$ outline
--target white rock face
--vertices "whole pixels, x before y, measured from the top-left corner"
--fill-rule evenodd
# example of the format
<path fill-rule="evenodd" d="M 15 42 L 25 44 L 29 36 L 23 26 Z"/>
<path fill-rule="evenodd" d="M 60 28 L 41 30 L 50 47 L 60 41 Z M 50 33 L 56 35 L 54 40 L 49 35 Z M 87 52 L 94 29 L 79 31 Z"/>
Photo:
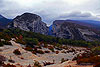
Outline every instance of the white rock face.
<path fill-rule="evenodd" d="M 27 13 L 22 14 L 21 16 L 17 16 L 9 26 L 8 24 L 8 28 L 13 28 L 13 27 L 22 29 L 22 30 L 26 31 L 30 31 L 38 33 L 45 34 L 47 35 L 48 33 L 48 29 L 47 25 L 43 22 L 42 21 L 41 17 L 35 14 Z"/>
<path fill-rule="evenodd" d="M 84 40 L 89 41 L 100 40 L 100 35 L 96 32 L 98 32 L 96 29 L 96 31 L 93 29 L 87 26 L 82 25 L 78 24 L 73 21 L 74 22 L 70 21 L 61 21 L 63 20 L 59 21 L 61 20 L 58 20 L 54 21 L 52 25 L 52 29 L 50 30 L 52 30 L 50 34 L 53 36 L 57 37 L 70 39 L 79 40 Z"/>

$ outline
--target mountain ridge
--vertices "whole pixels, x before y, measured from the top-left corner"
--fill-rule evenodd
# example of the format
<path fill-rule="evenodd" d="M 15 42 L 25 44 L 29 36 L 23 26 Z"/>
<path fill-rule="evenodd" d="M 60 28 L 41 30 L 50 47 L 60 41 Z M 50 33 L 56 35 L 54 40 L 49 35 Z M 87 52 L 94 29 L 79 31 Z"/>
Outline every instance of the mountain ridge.
<path fill-rule="evenodd" d="M 82 21 L 84 20 L 79 21 L 81 20 L 55 20 L 52 25 L 48 27 L 46 23 L 43 22 L 41 17 L 39 15 L 30 13 L 25 13 L 21 15 L 14 18 L 13 21 L 10 22 L 7 27 L 10 28 L 18 28 L 25 31 L 29 31 L 38 33 L 46 35 L 48 35 L 56 37 L 64 38 L 68 39 L 81 40 L 92 41 L 96 40 L 100 40 L 100 30 L 95 27 L 97 25 L 90 25 L 89 22 L 91 20 L 88 20 L 88 22 L 83 22 L 87 20 Z"/>
<path fill-rule="evenodd" d="M 25 31 L 30 31 L 38 33 L 45 34 L 47 35 L 48 31 L 48 27 L 47 27 L 46 23 L 43 22 L 40 16 L 35 14 L 29 13 L 25 13 L 21 15 L 16 17 L 17 18 L 14 18 L 12 22 L 8 25 L 8 28 L 19 28 Z"/>

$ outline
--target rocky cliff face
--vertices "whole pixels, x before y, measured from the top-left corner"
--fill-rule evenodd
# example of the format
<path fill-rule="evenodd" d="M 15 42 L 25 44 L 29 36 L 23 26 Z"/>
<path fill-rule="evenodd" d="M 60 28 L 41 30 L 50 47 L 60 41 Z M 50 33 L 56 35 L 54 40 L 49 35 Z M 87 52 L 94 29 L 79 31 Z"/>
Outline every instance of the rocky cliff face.
<path fill-rule="evenodd" d="M 53 36 L 57 37 L 70 39 L 79 40 L 84 40 L 89 41 L 100 40 L 99 36 L 100 38 L 100 36 L 98 32 L 100 31 L 97 31 L 88 27 L 84 26 L 74 23 L 71 21 L 70 20 L 66 21 L 57 20 L 53 22 L 52 29 L 50 30 L 50 34 Z"/>
<path fill-rule="evenodd" d="M 41 17 L 35 14 L 27 13 L 25 13 L 20 16 L 17 16 L 8 26 L 8 28 L 15 28 L 13 27 L 18 28 L 19 28 L 26 31 L 30 31 L 38 33 L 45 34 L 47 35 L 48 33 L 48 28 L 44 22 L 43 23 Z"/>

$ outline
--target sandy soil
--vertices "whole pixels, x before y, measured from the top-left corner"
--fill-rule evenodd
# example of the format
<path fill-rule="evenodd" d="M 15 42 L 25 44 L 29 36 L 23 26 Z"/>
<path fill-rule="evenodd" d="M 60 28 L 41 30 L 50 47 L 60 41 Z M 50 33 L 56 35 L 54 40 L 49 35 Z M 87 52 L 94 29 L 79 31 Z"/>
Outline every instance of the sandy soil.
<path fill-rule="evenodd" d="M 57 54 L 53 52 L 42 54 L 36 54 L 38 55 L 33 54 L 30 52 L 23 49 L 22 50 L 22 46 L 20 44 L 16 43 L 13 41 L 11 41 L 12 45 L 13 46 L 8 46 L 6 45 L 2 47 L 0 47 L 0 50 L 4 50 L 2 51 L 0 51 L 0 55 L 2 55 L 6 57 L 7 59 L 7 61 L 5 61 L 6 65 L 8 63 L 16 65 L 17 64 L 19 64 L 23 66 L 24 67 L 25 67 L 30 64 L 32 67 L 34 64 L 34 60 L 35 60 L 39 61 L 43 66 L 43 62 L 53 62 L 53 60 L 55 60 L 55 64 L 54 65 L 44 66 L 47 67 L 70 67 L 69 65 L 71 65 L 71 67 L 92 67 L 94 66 L 90 65 L 87 66 L 77 65 L 78 64 L 74 61 L 70 61 L 79 53 L 81 53 L 79 51 L 75 54 L 71 53 L 62 53 L 60 52 L 62 51 L 58 51 L 61 53 L 58 54 Z M 21 55 L 16 55 L 12 52 L 16 49 L 19 49 L 21 53 Z M 70 48 L 75 48 L 77 50 L 78 48 L 78 50 L 82 50 L 86 48 L 76 47 L 67 46 Z M 61 63 L 61 60 L 62 58 L 67 59 L 68 59 L 70 60 L 63 63 Z M 15 63 L 12 63 L 8 61 L 10 59 L 11 59 L 15 61 Z M 49 50 L 44 48 L 43 48 L 43 50 Z M 19 67 L 21 66 L 16 66 Z"/>
<path fill-rule="evenodd" d="M 0 55 L 2 55 L 6 57 L 7 59 L 8 60 L 4 63 L 8 64 L 6 63 L 14 64 L 27 65 L 32 64 L 30 65 L 34 65 L 34 59 L 38 57 L 37 56 L 28 51 L 27 51 L 23 49 L 22 48 L 21 46 L 13 41 L 11 41 L 11 42 L 13 46 L 6 46 L 8 45 L 1 47 L 0 48 L 2 50 L 4 50 L 0 52 Z M 16 55 L 12 52 L 16 49 L 19 49 L 21 53 L 21 55 Z M 11 63 L 7 61 L 10 59 L 11 59 L 15 61 L 15 63 Z"/>

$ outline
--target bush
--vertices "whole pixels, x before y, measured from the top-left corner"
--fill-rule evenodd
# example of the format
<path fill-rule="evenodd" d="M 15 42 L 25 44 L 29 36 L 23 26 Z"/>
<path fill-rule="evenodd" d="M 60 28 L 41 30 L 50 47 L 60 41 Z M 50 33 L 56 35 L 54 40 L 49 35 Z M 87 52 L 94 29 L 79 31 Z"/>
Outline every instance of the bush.
<path fill-rule="evenodd" d="M 16 43 L 19 43 L 25 45 L 26 44 L 23 40 L 17 39 L 16 38 Z"/>
<path fill-rule="evenodd" d="M 65 59 L 63 57 L 61 60 L 61 63 L 65 62 Z"/>
<path fill-rule="evenodd" d="M 45 51 L 45 53 L 50 53 L 50 51 Z"/>
<path fill-rule="evenodd" d="M 7 45 L 12 45 L 11 42 L 7 41 L 0 41 L 0 46 Z"/>
<path fill-rule="evenodd" d="M 38 61 L 35 61 L 34 66 L 32 67 L 42 67 Z"/>
<path fill-rule="evenodd" d="M 0 41 L 0 47 L 4 46 L 3 42 Z"/>
<path fill-rule="evenodd" d="M 15 63 L 15 61 L 11 59 L 7 60 L 12 63 Z"/>
<path fill-rule="evenodd" d="M 55 51 L 57 55 L 59 52 L 59 51 Z"/>
<path fill-rule="evenodd" d="M 94 56 L 86 58 L 81 58 L 79 59 L 78 57 L 77 64 L 88 63 L 94 64 L 100 62 L 100 57 L 98 56 Z"/>
<path fill-rule="evenodd" d="M 68 47 L 66 46 L 61 47 L 66 50 L 68 50 Z"/>
<path fill-rule="evenodd" d="M 17 67 L 15 65 L 7 64 L 8 65 L 3 65 L 3 67 Z"/>
<path fill-rule="evenodd" d="M 58 42 L 56 45 L 56 47 L 60 47 L 61 46 Z"/>
<path fill-rule="evenodd" d="M 40 50 L 35 51 L 40 54 L 44 54 L 44 51 Z"/>
<path fill-rule="evenodd" d="M 44 44 L 44 48 L 47 48 L 48 46 L 45 42 Z"/>
<path fill-rule="evenodd" d="M 7 60 L 6 59 L 4 56 L 0 55 L 0 66 L 4 63 L 2 62 Z"/>
<path fill-rule="evenodd" d="M 33 48 L 29 47 L 25 47 L 24 49 L 28 51 L 33 51 Z"/>
<path fill-rule="evenodd" d="M 25 43 L 29 46 L 32 47 L 34 47 L 34 45 L 38 45 L 39 42 L 37 38 L 24 38 Z"/>
<path fill-rule="evenodd" d="M 82 58 L 84 59 L 77 60 L 77 64 L 88 63 L 90 63 L 90 60 L 87 58 Z"/>
<path fill-rule="evenodd" d="M 93 48 L 92 50 L 95 55 L 100 55 L 100 46 Z"/>
<path fill-rule="evenodd" d="M 7 41 L 3 41 L 3 44 L 6 45 L 12 45 L 11 42 Z"/>
<path fill-rule="evenodd" d="M 53 53 L 54 51 L 54 50 L 53 46 L 48 46 L 48 49 L 52 51 Z"/>
<path fill-rule="evenodd" d="M 37 54 L 37 53 L 34 49 L 32 52 L 33 54 Z"/>
<path fill-rule="evenodd" d="M 62 51 L 61 52 L 61 53 L 65 53 L 66 55 L 66 51 L 64 50 Z"/>
<path fill-rule="evenodd" d="M 17 49 L 12 52 L 16 55 L 21 55 L 21 51 L 20 53 L 19 49 Z"/>
<path fill-rule="evenodd" d="M 97 63 L 92 67 L 100 67 L 100 62 L 99 62 Z"/>

